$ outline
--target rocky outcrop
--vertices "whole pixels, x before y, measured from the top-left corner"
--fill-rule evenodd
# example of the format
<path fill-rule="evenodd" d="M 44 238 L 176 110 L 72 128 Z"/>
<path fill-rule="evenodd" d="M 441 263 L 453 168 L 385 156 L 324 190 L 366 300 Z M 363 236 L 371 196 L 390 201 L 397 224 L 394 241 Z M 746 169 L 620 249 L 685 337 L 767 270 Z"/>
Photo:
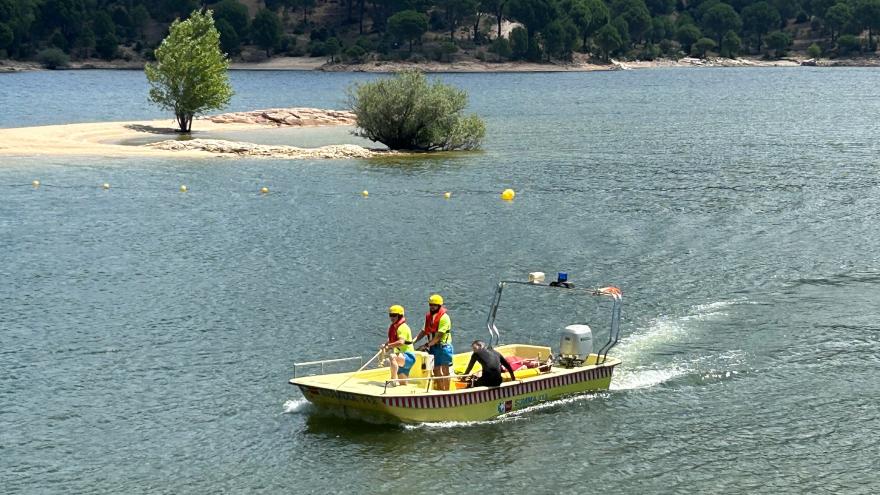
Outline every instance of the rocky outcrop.
<path fill-rule="evenodd" d="M 360 146 L 347 144 L 343 145 L 333 145 L 316 148 L 300 148 L 291 146 L 275 145 L 261 145 L 252 143 L 210 139 L 194 139 L 185 141 L 169 140 L 145 145 L 157 149 L 175 151 L 200 151 L 220 155 L 299 159 L 336 159 L 369 158 L 389 153 L 385 151 L 374 151 Z"/>
<path fill-rule="evenodd" d="M 245 112 L 235 112 L 203 117 L 206 120 L 217 123 L 232 123 L 299 127 L 316 126 L 356 125 L 356 118 L 354 113 L 347 111 L 318 109 L 314 108 L 277 108 L 273 109 L 257 110 Z"/>

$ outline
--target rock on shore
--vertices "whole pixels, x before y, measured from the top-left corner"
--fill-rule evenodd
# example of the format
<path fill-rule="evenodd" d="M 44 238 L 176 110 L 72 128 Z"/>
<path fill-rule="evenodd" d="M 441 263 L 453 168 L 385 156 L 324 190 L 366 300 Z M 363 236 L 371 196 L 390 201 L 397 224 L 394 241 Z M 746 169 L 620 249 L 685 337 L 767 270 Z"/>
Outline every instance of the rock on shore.
<path fill-rule="evenodd" d="M 203 117 L 206 120 L 217 123 L 233 123 L 298 127 L 317 126 L 356 125 L 356 117 L 354 112 L 338 110 L 328 110 L 312 108 L 276 108 L 274 109 L 256 110 L 244 112 L 235 112 Z"/>
<path fill-rule="evenodd" d="M 291 146 L 275 145 L 262 145 L 250 143 L 211 139 L 193 139 L 184 141 L 168 140 L 145 145 L 157 149 L 175 151 L 202 151 L 220 155 L 300 159 L 336 159 L 369 158 L 388 153 L 387 151 L 374 151 L 360 146 L 347 144 L 325 146 L 317 148 L 300 148 Z"/>

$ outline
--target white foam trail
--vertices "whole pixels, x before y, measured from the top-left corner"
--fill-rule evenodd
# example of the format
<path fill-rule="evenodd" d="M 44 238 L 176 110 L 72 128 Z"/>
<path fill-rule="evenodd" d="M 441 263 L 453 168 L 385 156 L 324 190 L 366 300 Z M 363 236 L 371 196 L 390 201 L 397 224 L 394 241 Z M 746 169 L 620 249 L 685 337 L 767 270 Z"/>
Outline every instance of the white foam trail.
<path fill-rule="evenodd" d="M 620 345 L 611 353 L 623 361 L 623 365 L 616 370 L 610 390 L 628 390 L 652 387 L 686 374 L 691 371 L 691 365 L 681 363 L 672 365 L 666 368 L 658 368 L 639 366 L 640 358 L 650 357 L 656 347 L 675 342 L 688 336 L 695 326 L 695 322 L 717 319 L 727 316 L 727 309 L 737 304 L 749 304 L 745 299 L 712 302 L 693 306 L 687 315 L 675 317 L 664 315 L 649 322 L 647 328 L 641 329 L 622 339 Z"/>
<path fill-rule="evenodd" d="M 669 369 L 649 369 L 629 370 L 617 368 L 610 387 L 611 391 L 630 390 L 653 387 L 687 373 L 686 369 L 677 366 Z"/>
<path fill-rule="evenodd" d="M 405 430 L 434 429 L 439 429 L 462 428 L 488 424 L 492 423 L 492 421 L 448 421 L 444 422 L 419 423 L 415 424 L 404 424 L 402 425 Z"/>
<path fill-rule="evenodd" d="M 283 413 L 286 414 L 302 412 L 308 406 L 309 402 L 306 398 L 300 398 L 298 399 L 294 399 L 288 400 L 284 403 L 283 407 L 284 409 Z"/>
<path fill-rule="evenodd" d="M 502 419 L 508 419 L 513 420 L 517 419 L 517 416 L 527 414 L 545 409 L 594 400 L 598 397 L 603 397 L 607 394 L 585 394 L 572 396 L 540 403 L 506 414 L 500 417 Z"/>

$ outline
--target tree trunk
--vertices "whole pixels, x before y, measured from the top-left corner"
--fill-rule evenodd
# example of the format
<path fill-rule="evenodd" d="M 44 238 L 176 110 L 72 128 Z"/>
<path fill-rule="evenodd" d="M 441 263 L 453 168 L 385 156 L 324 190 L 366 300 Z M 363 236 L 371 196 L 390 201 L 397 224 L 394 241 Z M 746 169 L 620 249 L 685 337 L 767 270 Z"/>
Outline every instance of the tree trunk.
<path fill-rule="evenodd" d="M 502 36 L 502 22 L 503 2 L 496 13 L 497 23 L 497 37 L 499 40 Z"/>
<path fill-rule="evenodd" d="M 474 27 L 473 38 L 472 40 L 475 44 L 478 40 L 479 34 L 479 25 L 481 17 L 481 13 L 477 12 L 475 16 L 475 22 Z"/>
<path fill-rule="evenodd" d="M 363 25 L 365 6 L 365 0 L 359 0 L 359 34 L 363 35 Z"/>
<path fill-rule="evenodd" d="M 188 133 L 191 131 L 191 127 L 193 115 L 190 113 L 176 113 L 176 117 L 180 131 L 181 132 Z"/>

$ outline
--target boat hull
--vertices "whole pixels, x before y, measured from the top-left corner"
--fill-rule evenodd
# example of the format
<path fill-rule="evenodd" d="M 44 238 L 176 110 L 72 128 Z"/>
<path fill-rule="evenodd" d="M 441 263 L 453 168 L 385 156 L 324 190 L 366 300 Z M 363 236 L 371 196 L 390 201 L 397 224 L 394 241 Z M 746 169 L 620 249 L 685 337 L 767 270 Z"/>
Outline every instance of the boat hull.
<path fill-rule="evenodd" d="M 498 387 L 481 387 L 451 391 L 434 391 L 405 394 L 365 394 L 312 386 L 291 381 L 300 388 L 305 398 L 321 410 L 347 418 L 353 418 L 374 422 L 415 423 L 457 421 L 481 421 L 526 408 L 542 402 L 550 401 L 572 395 L 607 390 L 610 386 L 613 370 L 620 362 L 609 358 L 607 363 L 568 369 L 560 369 L 514 382 L 506 382 Z"/>

